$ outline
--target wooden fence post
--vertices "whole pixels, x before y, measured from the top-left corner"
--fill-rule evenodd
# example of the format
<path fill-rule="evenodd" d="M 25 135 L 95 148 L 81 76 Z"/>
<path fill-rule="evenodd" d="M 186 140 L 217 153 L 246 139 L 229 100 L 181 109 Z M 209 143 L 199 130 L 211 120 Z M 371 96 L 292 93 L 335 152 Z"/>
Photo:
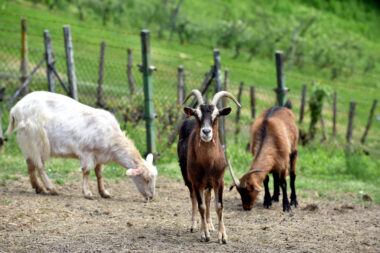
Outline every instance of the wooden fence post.
<path fill-rule="evenodd" d="M 349 146 L 351 143 L 352 135 L 352 131 L 354 118 L 356 102 L 355 101 L 351 101 L 350 103 L 349 118 L 348 126 L 347 130 L 346 141 Z"/>
<path fill-rule="evenodd" d="M 239 106 L 237 109 L 235 122 L 236 126 L 235 131 L 235 142 L 236 144 L 238 140 L 237 135 L 239 134 L 240 130 L 239 122 L 240 120 L 240 115 L 241 109 Z M 241 97 L 244 83 L 242 81 L 239 86 L 238 96 L 237 99 L 239 103 L 240 105 L 241 103 Z"/>
<path fill-rule="evenodd" d="M 133 65 L 132 60 L 132 51 L 129 47 L 127 50 L 128 59 L 127 60 L 127 74 L 129 86 L 131 96 L 135 94 L 135 85 L 132 73 L 132 69 Z"/>
<path fill-rule="evenodd" d="M 284 105 L 286 101 L 286 93 L 288 92 L 288 88 L 286 88 L 285 80 L 284 65 L 283 56 L 283 52 L 281 51 L 276 51 L 275 55 L 276 57 L 276 61 L 277 81 L 277 88 L 274 89 L 277 95 L 277 102 L 278 106 L 284 106 Z"/>
<path fill-rule="evenodd" d="M 141 33 L 142 55 L 142 65 L 141 70 L 143 74 L 144 87 L 145 113 L 146 126 L 147 146 L 147 153 L 156 153 L 156 136 L 155 123 L 154 121 L 155 117 L 153 99 L 153 82 L 152 73 L 156 68 L 150 64 L 152 64 L 151 60 L 150 45 L 150 35 L 149 30 L 142 30 Z"/>
<path fill-rule="evenodd" d="M 362 137 L 361 142 L 363 144 L 365 143 L 366 137 L 370 128 L 372 121 L 373 115 L 377 104 L 377 100 L 376 98 L 373 102 L 370 112 L 370 113 L 366 127 L 366 128 Z"/>
<path fill-rule="evenodd" d="M 336 128 L 337 112 L 337 93 L 335 90 L 333 98 L 333 118 L 332 135 L 332 140 L 335 140 L 336 136 Z"/>
<path fill-rule="evenodd" d="M 103 78 L 104 68 L 105 47 L 106 45 L 105 41 L 102 41 L 101 44 L 100 58 L 99 67 L 99 77 L 98 81 L 97 100 L 97 105 L 103 108 L 104 108 L 103 94 L 102 91 Z"/>
<path fill-rule="evenodd" d="M 302 93 L 301 101 L 300 112 L 299 125 L 301 125 L 303 123 L 304 111 L 306 100 L 306 94 L 307 88 L 306 84 L 303 84 Z"/>
<path fill-rule="evenodd" d="M 214 86 L 215 93 L 222 91 L 222 85 L 221 64 L 221 60 L 220 53 L 219 49 L 214 49 L 213 53 L 214 55 L 214 72 L 215 88 Z M 219 137 L 224 151 L 226 152 L 226 145 L 225 126 L 225 122 L 223 117 L 222 116 L 219 120 L 218 129 L 219 133 Z M 222 108 L 222 102 L 223 101 L 219 100 L 217 106 L 218 109 Z"/>
<path fill-rule="evenodd" d="M 252 84 L 250 87 L 250 102 L 251 112 L 251 116 L 253 120 L 255 119 L 256 109 L 255 92 L 255 88 Z"/>
<path fill-rule="evenodd" d="M 27 77 L 28 59 L 28 53 L 27 34 L 27 23 L 25 18 L 22 18 L 21 21 L 21 64 L 20 68 L 21 74 L 21 83 L 22 85 L 25 81 Z M 28 93 L 29 90 L 27 86 L 22 92 L 24 94 Z"/>
<path fill-rule="evenodd" d="M 65 46 L 66 56 L 67 70 L 68 80 L 69 90 L 70 94 L 69 94 L 73 99 L 78 100 L 78 94 L 76 78 L 75 71 L 74 56 L 72 40 L 71 31 L 70 26 L 65 26 L 63 27 L 64 35 Z"/>
<path fill-rule="evenodd" d="M 325 126 L 324 119 L 322 111 L 321 112 L 320 119 L 322 131 L 322 137 L 320 141 L 322 142 L 326 140 L 326 135 Z"/>
<path fill-rule="evenodd" d="M 229 83 L 229 69 L 226 68 L 225 70 L 224 81 L 224 85 L 223 89 L 226 91 L 228 91 Z M 223 97 L 222 104 L 223 108 L 226 107 L 227 107 L 227 97 Z"/>
<path fill-rule="evenodd" d="M 183 103 L 184 99 L 186 95 L 184 79 L 184 69 L 182 65 L 181 64 L 178 68 L 178 79 L 177 96 L 177 103 L 179 106 L 180 107 Z"/>
<path fill-rule="evenodd" d="M 48 90 L 51 92 L 56 92 L 55 87 L 55 83 L 54 74 L 52 70 L 54 67 L 55 61 L 54 57 L 53 52 L 51 37 L 49 31 L 50 30 L 45 30 L 44 33 L 45 56 L 47 71 L 47 76 Z"/>

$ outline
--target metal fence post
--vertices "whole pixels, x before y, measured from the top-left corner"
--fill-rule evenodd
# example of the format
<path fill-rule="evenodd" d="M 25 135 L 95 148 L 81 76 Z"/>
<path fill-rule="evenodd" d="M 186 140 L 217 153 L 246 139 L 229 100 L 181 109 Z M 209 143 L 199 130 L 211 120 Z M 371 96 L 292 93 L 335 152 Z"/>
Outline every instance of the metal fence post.
<path fill-rule="evenodd" d="M 276 57 L 276 61 L 277 81 L 277 88 L 275 88 L 275 91 L 277 95 L 277 102 L 278 106 L 282 106 L 285 104 L 286 100 L 286 93 L 288 92 L 288 88 L 286 88 L 285 79 L 284 67 L 283 60 L 283 52 L 281 51 L 276 51 L 275 55 Z"/>
<path fill-rule="evenodd" d="M 155 118 L 154 108 L 153 101 L 153 84 L 152 73 L 155 69 L 155 67 L 151 65 L 150 40 L 150 35 L 149 30 L 142 30 L 141 33 L 142 55 L 142 66 L 140 70 L 143 74 L 144 89 L 145 115 L 146 125 L 147 147 L 147 153 L 156 153 L 156 135 L 154 118 Z"/>
<path fill-rule="evenodd" d="M 52 68 L 54 68 L 55 61 L 53 53 L 51 38 L 49 31 L 50 30 L 45 30 L 44 33 L 45 56 L 47 70 L 47 74 L 48 90 L 51 92 L 55 92 L 55 83 L 54 74 L 52 70 Z"/>
<path fill-rule="evenodd" d="M 214 69 L 215 77 L 214 75 L 215 81 L 215 85 L 214 89 L 216 93 L 223 90 L 222 87 L 222 81 L 221 60 L 220 53 L 219 49 L 214 49 L 213 53 L 214 55 Z M 225 118 L 220 116 L 219 120 L 218 129 L 220 141 L 222 145 L 224 151 L 226 152 L 226 147 L 225 126 Z M 222 100 L 218 100 L 217 108 L 222 108 Z"/>
<path fill-rule="evenodd" d="M 27 77 L 28 56 L 28 52 L 27 35 L 27 25 L 26 20 L 27 19 L 23 18 L 21 20 L 21 64 L 20 68 L 21 74 L 21 83 L 22 85 L 25 81 Z M 24 94 L 28 93 L 28 87 L 27 87 L 22 91 Z"/>
<path fill-rule="evenodd" d="M 74 56 L 71 32 L 70 26 L 64 26 L 63 28 L 64 32 L 65 50 L 66 54 L 67 70 L 69 89 L 70 95 L 73 99 L 78 100 L 78 95 L 76 78 L 75 71 Z"/>

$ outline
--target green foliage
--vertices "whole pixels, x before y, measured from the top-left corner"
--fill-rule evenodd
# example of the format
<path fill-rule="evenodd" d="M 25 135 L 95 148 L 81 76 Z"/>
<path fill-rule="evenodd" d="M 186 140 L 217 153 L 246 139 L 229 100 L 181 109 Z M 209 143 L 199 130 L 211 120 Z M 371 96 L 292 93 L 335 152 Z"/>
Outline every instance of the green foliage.
<path fill-rule="evenodd" d="M 317 83 L 312 85 L 311 89 L 311 93 L 309 101 L 310 115 L 310 117 L 309 138 L 313 140 L 316 132 L 316 125 L 317 123 L 320 119 L 323 107 L 324 98 L 328 96 L 330 94 L 329 93 L 328 89 L 324 87 Z"/>

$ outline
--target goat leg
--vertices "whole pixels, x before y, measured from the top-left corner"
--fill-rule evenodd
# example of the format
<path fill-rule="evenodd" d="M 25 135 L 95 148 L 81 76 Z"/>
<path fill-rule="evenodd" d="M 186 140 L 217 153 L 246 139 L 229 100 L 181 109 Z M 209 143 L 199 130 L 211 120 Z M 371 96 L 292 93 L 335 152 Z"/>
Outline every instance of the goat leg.
<path fill-rule="evenodd" d="M 277 202 L 279 202 L 280 189 L 279 182 L 279 174 L 276 172 L 271 173 L 273 174 L 273 181 L 274 191 L 272 197 L 272 201 Z"/>
<path fill-rule="evenodd" d="M 272 200 L 269 189 L 268 185 L 269 181 L 269 175 L 267 175 L 264 181 L 265 190 L 264 201 L 263 205 L 265 206 L 263 207 L 268 209 L 272 204 Z"/>
<path fill-rule="evenodd" d="M 287 185 L 285 175 L 283 178 L 281 175 L 280 180 L 280 185 L 282 190 L 283 196 L 283 211 L 285 212 L 289 212 L 291 209 L 287 195 Z"/>
<path fill-rule="evenodd" d="M 210 240 L 210 236 L 207 225 L 205 211 L 206 213 L 206 207 L 203 199 L 204 197 L 204 189 L 200 190 L 196 187 L 193 186 L 195 191 L 198 203 L 198 208 L 201 218 L 201 242 L 207 242 Z"/>
<path fill-rule="evenodd" d="M 218 216 L 219 226 L 219 232 L 218 239 L 219 243 L 227 244 L 227 235 L 225 229 L 223 218 L 223 200 L 224 186 L 224 182 L 222 182 L 219 186 L 214 188 L 215 197 L 215 201 L 216 211 Z"/>
<path fill-rule="evenodd" d="M 290 179 L 291 193 L 290 198 L 291 200 L 290 205 L 294 205 L 296 207 L 298 206 L 298 202 L 297 200 L 295 186 L 296 172 L 296 168 L 297 154 L 298 154 L 297 150 L 293 152 L 292 152 L 290 156 Z"/>

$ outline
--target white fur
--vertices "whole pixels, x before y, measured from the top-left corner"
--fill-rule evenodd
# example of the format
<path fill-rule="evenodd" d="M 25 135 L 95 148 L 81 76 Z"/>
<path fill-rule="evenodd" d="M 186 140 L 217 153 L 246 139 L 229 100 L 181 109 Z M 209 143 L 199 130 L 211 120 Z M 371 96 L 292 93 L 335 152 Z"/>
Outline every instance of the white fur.
<path fill-rule="evenodd" d="M 31 160 L 38 168 L 43 167 L 44 162 L 51 157 L 69 157 L 78 159 L 83 170 L 89 170 L 99 164 L 106 164 L 110 162 L 115 162 L 126 168 L 137 170 L 131 176 L 141 194 L 148 198 L 153 198 L 155 181 L 157 176 L 157 170 L 152 163 L 152 156 L 147 163 L 141 156 L 131 140 L 124 136 L 117 121 L 113 115 L 105 110 L 93 108 L 80 103 L 66 96 L 48 92 L 40 91 L 28 94 L 11 109 L 10 116 L 10 121 L 7 134 L 17 131 L 17 138 L 19 146 L 26 158 Z M 140 178 L 144 180 L 134 180 Z"/>

